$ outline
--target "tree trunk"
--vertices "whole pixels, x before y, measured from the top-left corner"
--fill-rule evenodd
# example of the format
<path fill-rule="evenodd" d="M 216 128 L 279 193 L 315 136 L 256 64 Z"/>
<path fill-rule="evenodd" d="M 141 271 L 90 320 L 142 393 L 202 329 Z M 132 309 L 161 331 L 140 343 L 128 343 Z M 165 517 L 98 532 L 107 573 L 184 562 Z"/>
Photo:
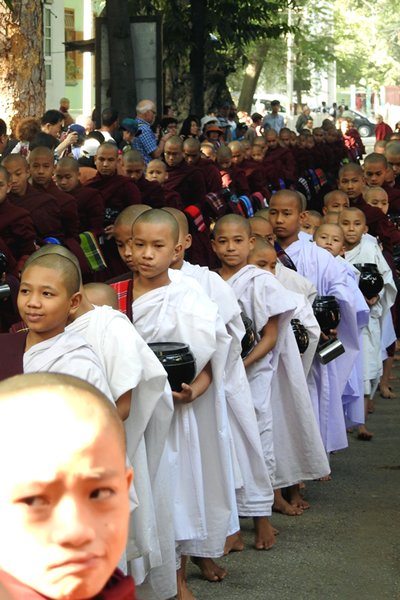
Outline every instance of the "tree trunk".
<path fill-rule="evenodd" d="M 106 0 L 106 18 L 108 33 L 110 76 L 110 102 L 112 107 L 118 110 L 121 118 L 134 115 L 136 103 L 136 96 L 133 49 L 131 37 L 130 20 L 127 0 Z"/>
<path fill-rule="evenodd" d="M 204 113 L 204 75 L 205 53 L 205 26 L 207 6 L 207 0 L 191 0 L 192 43 L 190 58 L 190 68 L 192 96 L 191 101 L 191 112 L 201 118 Z"/>
<path fill-rule="evenodd" d="M 13 0 L 13 13 L 0 1 L 0 9 L 0 114 L 13 131 L 19 119 L 29 116 L 40 116 L 44 113 L 45 101 L 45 78 L 43 48 L 43 17 L 41 0 Z"/>
<path fill-rule="evenodd" d="M 244 111 L 250 114 L 252 106 L 254 94 L 255 94 L 258 82 L 268 51 L 268 43 L 264 41 L 258 44 L 253 56 L 249 61 L 246 67 L 245 74 L 243 80 L 241 91 L 238 103 L 238 110 Z"/>

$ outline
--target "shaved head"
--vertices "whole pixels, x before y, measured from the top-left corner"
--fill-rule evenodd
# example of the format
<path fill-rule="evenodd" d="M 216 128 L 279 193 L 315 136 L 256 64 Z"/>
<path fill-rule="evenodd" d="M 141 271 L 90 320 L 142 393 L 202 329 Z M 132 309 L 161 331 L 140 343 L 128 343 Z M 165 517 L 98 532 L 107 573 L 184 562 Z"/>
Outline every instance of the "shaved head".
<path fill-rule="evenodd" d="M 246 233 L 250 238 L 252 235 L 251 229 L 250 222 L 242 216 L 234 214 L 229 214 L 225 215 L 216 221 L 215 226 L 213 232 L 213 236 L 216 237 L 219 233 L 220 229 L 224 226 L 228 225 L 232 225 L 241 227 Z"/>
<path fill-rule="evenodd" d="M 280 190 L 274 194 L 271 198 L 270 204 L 275 203 L 281 199 L 285 199 L 290 198 L 295 201 L 299 212 L 300 213 L 304 211 L 302 199 L 299 193 L 293 190 Z"/>
<path fill-rule="evenodd" d="M 98 282 L 96 283 L 88 283 L 84 285 L 84 289 L 86 296 L 91 304 L 99 306 L 109 306 L 116 310 L 119 310 L 118 295 L 115 289 L 109 285 L 105 283 Z"/>
<path fill-rule="evenodd" d="M 20 166 L 25 169 L 28 169 L 28 163 L 27 159 L 23 156 L 19 154 L 8 154 L 2 161 L 2 165 L 7 168 L 7 166 L 16 165 Z"/>
<path fill-rule="evenodd" d="M 179 227 L 178 223 L 176 219 L 173 215 L 166 211 L 161 209 L 152 209 L 141 214 L 135 221 L 133 225 L 133 233 L 137 225 L 149 224 L 152 225 L 166 225 L 170 229 L 171 235 L 175 244 L 178 244 L 179 238 Z"/>
<path fill-rule="evenodd" d="M 56 244 L 46 244 L 40 248 L 33 254 L 29 257 L 25 263 L 24 267 L 28 266 L 38 258 L 42 256 L 49 255 L 57 255 L 68 260 L 74 264 L 78 272 L 80 277 L 80 281 L 82 282 L 81 273 L 79 262 L 77 258 L 70 250 L 63 246 Z"/>
<path fill-rule="evenodd" d="M 396 155 L 400 154 L 400 141 L 391 141 L 386 145 L 385 150 L 385 155 L 389 154 L 392 155 Z"/>
<path fill-rule="evenodd" d="M 69 296 L 71 297 L 80 290 L 81 282 L 81 275 L 80 270 L 75 261 L 70 258 L 54 252 L 43 252 L 38 254 L 39 251 L 31 255 L 23 267 L 21 280 L 27 269 L 36 266 L 56 271 L 62 275 L 62 279 Z"/>
<path fill-rule="evenodd" d="M 369 154 L 364 158 L 364 165 L 374 163 L 379 163 L 383 164 L 386 169 L 387 165 L 387 162 L 386 157 L 382 154 L 374 152 Z"/>
<path fill-rule="evenodd" d="M 98 148 L 96 153 L 96 157 L 100 154 L 105 150 L 112 150 L 115 154 L 116 157 L 118 154 L 118 150 L 117 145 L 111 142 L 102 142 L 104 143 L 100 144 Z"/>
<path fill-rule="evenodd" d="M 139 151 L 135 150 L 131 150 L 123 154 L 123 159 L 124 163 L 137 163 L 144 164 L 144 160 L 142 155 Z"/>
<path fill-rule="evenodd" d="M 29 164 L 39 157 L 45 157 L 54 160 L 54 154 L 53 150 L 47 147 L 43 146 L 39 146 L 30 151 L 28 159 Z"/>
<path fill-rule="evenodd" d="M 198 139 L 194 138 L 188 138 L 184 141 L 183 145 L 183 149 L 186 150 L 196 151 L 200 152 L 200 142 Z"/>
<path fill-rule="evenodd" d="M 143 213 L 152 209 L 150 206 L 142 204 L 138 204 L 129 206 L 120 213 L 116 219 L 114 224 L 114 228 L 119 227 L 131 227 L 137 218 Z"/>
<path fill-rule="evenodd" d="M 344 219 L 350 214 L 357 215 L 360 219 L 361 220 L 366 224 L 366 217 L 363 211 L 355 207 L 348 207 L 343 209 L 339 216 L 339 223 Z"/>
<path fill-rule="evenodd" d="M 353 163 L 349 163 L 340 168 L 339 173 L 339 179 L 344 176 L 350 174 L 348 173 L 353 173 L 361 176 L 362 178 L 364 174 L 362 168 L 360 165 Z"/>
<path fill-rule="evenodd" d="M 171 214 L 175 218 L 178 223 L 180 232 L 180 237 L 185 236 L 189 234 L 189 227 L 187 218 L 184 212 L 177 209 L 173 207 L 163 207 L 162 210 L 167 212 Z M 187 138 L 190 139 L 192 138 Z"/>
<path fill-rule="evenodd" d="M 79 164 L 77 160 L 72 157 L 63 157 L 58 161 L 57 166 L 57 167 L 70 169 L 71 170 L 75 172 L 79 172 Z"/>
<path fill-rule="evenodd" d="M 243 152 L 242 143 L 238 141 L 233 141 L 228 144 L 228 146 L 232 152 L 234 151 L 238 151 Z"/>
<path fill-rule="evenodd" d="M 147 166 L 147 169 L 155 168 L 159 168 L 163 170 L 164 171 L 166 171 L 166 164 L 160 159 L 154 159 L 150 161 Z"/>
<path fill-rule="evenodd" d="M 183 147 L 183 140 L 178 136 L 173 136 L 167 140 L 165 144 L 165 147 L 175 145 L 173 146 L 178 146 L 182 151 Z"/>

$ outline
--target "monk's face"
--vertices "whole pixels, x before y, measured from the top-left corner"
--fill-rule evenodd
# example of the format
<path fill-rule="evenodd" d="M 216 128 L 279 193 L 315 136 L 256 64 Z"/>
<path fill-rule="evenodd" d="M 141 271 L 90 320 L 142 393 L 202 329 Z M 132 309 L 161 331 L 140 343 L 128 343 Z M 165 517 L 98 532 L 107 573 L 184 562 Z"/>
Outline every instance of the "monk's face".
<path fill-rule="evenodd" d="M 168 177 L 168 174 L 166 170 L 165 164 L 160 164 L 160 162 L 155 163 L 149 162 L 146 172 L 146 179 L 150 181 L 157 181 L 160 185 L 164 184 Z"/>
<path fill-rule="evenodd" d="M 388 164 L 393 170 L 396 176 L 397 177 L 400 173 L 400 154 L 397 154 L 393 152 L 387 151 L 385 153 L 386 159 L 387 157 Z"/>
<path fill-rule="evenodd" d="M 281 131 L 279 135 L 279 139 L 281 143 L 281 145 L 285 147 L 290 147 L 291 133 L 287 131 Z"/>
<path fill-rule="evenodd" d="M 264 157 L 264 151 L 261 145 L 254 145 L 251 150 L 251 156 L 253 160 L 261 163 Z"/>
<path fill-rule="evenodd" d="M 277 256 L 276 251 L 272 248 L 264 248 L 254 252 L 249 256 L 248 263 L 256 266 L 275 275 L 277 260 Z"/>
<path fill-rule="evenodd" d="M 64 166 L 57 166 L 55 174 L 55 180 L 58 187 L 63 191 L 68 193 L 75 189 L 79 184 L 79 170 L 75 170 L 70 167 Z"/>
<path fill-rule="evenodd" d="M 123 174 L 128 177 L 129 177 L 135 181 L 138 181 L 142 176 L 144 172 L 145 168 L 144 163 L 140 162 L 125 162 L 124 160 L 123 167 Z"/>
<path fill-rule="evenodd" d="M 251 230 L 253 235 L 260 237 L 264 239 L 273 245 L 275 240 L 275 238 L 271 224 L 266 219 L 262 218 L 256 218 L 250 220 Z"/>
<path fill-rule="evenodd" d="M 306 233 L 313 235 L 314 233 L 321 223 L 322 217 L 317 217 L 313 215 L 308 213 L 306 210 L 300 217 L 300 229 Z"/>
<path fill-rule="evenodd" d="M 315 128 L 313 131 L 313 136 L 316 144 L 321 144 L 325 142 L 325 133 L 323 129 L 321 128 Z"/>
<path fill-rule="evenodd" d="M 270 202 L 269 221 L 278 240 L 284 240 L 290 243 L 297 239 L 300 226 L 300 214 L 301 214 L 298 201 L 290 195 L 280 194 L 278 198 L 272 195 Z"/>
<path fill-rule="evenodd" d="M 172 144 L 167 142 L 165 146 L 164 154 L 164 158 L 166 163 L 169 167 L 175 167 L 179 166 L 183 159 L 183 152 L 181 146 L 177 144 Z"/>
<path fill-rule="evenodd" d="M 328 224 L 324 224 L 319 227 L 314 236 L 314 240 L 317 245 L 325 249 L 329 252 L 335 257 L 342 254 L 344 249 L 344 235 L 342 230 L 339 225 Z"/>
<path fill-rule="evenodd" d="M 175 243 L 173 237 L 169 224 L 165 223 L 150 223 L 140 222 L 134 224 L 132 232 L 132 259 L 138 272 L 142 278 L 153 281 L 155 286 L 164 285 L 168 280 L 168 269 L 173 262 L 177 259 L 178 254 L 181 249 L 180 245 Z"/>
<path fill-rule="evenodd" d="M 268 150 L 273 150 L 277 148 L 279 144 L 278 136 L 277 135 L 275 131 L 271 130 L 270 130 L 266 132 L 265 137 L 266 143 Z"/>
<path fill-rule="evenodd" d="M 2 423 L 0 445 L 2 455 L 8 457 L 0 466 L 0 560 L 1 568 L 26 585 L 48 598 L 60 600 L 80 600 L 96 596 L 102 589 L 117 565 L 126 544 L 129 513 L 128 490 L 132 476 L 125 466 L 125 453 L 115 427 L 107 424 L 106 418 L 93 412 L 90 419 L 84 419 L 59 405 L 52 390 L 26 390 L 30 402 L 25 402 L 22 408 L 23 419 L 17 428 L 12 427 L 22 412 L 10 408 L 13 398 L 2 401 L 0 409 Z M 88 403 L 94 400 L 89 392 L 78 390 L 83 402 Z"/>
<path fill-rule="evenodd" d="M 95 159 L 95 164 L 96 168 L 100 175 L 107 176 L 111 176 L 116 172 L 117 166 L 117 150 L 113 148 L 105 147 L 100 146 L 97 152 Z"/>
<path fill-rule="evenodd" d="M 21 196 L 25 194 L 27 188 L 29 176 L 29 169 L 26 163 L 18 159 L 13 159 L 11 158 L 6 161 L 4 165 L 9 174 L 10 179 L 9 180 L 11 188 L 11 192 Z"/>
<path fill-rule="evenodd" d="M 223 266 L 231 269 L 238 270 L 247 264 L 247 260 L 250 253 L 254 246 L 254 237 L 249 235 L 245 228 L 241 224 L 233 223 L 226 223 L 218 227 L 215 237 L 212 241 L 212 245 L 213 249 Z"/>
<path fill-rule="evenodd" d="M 342 229 L 344 234 L 345 246 L 346 250 L 350 250 L 359 244 L 364 233 L 366 233 L 367 229 L 364 214 L 360 211 L 351 211 L 345 210 L 340 214 L 339 224 Z"/>
<path fill-rule="evenodd" d="M 214 163 L 216 159 L 216 155 L 214 147 L 208 144 L 206 144 L 201 146 L 201 158 L 207 158 L 214 161 Z"/>
<path fill-rule="evenodd" d="M 244 154 L 241 148 L 232 147 L 231 151 L 232 153 L 232 164 L 237 165 L 239 165 L 243 162 L 244 158 Z"/>
<path fill-rule="evenodd" d="M 184 145 L 183 154 L 185 162 L 190 165 L 194 165 L 198 163 L 201 158 L 201 155 L 200 150 L 198 150 L 189 146 Z"/>
<path fill-rule="evenodd" d="M 131 271 L 134 271 L 134 266 L 132 252 L 132 225 L 118 225 L 114 227 L 113 234 L 118 250 L 120 256 L 123 261 Z"/>
<path fill-rule="evenodd" d="M 339 192 L 332 192 L 328 200 L 323 208 L 323 213 L 326 214 L 330 212 L 334 212 L 339 213 L 345 208 L 349 207 L 349 201 L 348 196 L 344 194 Z"/>
<path fill-rule="evenodd" d="M 51 181 L 53 176 L 54 170 L 54 160 L 51 154 L 38 154 L 31 158 L 29 162 L 30 166 L 30 172 L 32 180 L 36 184 L 44 186 L 48 185 Z"/>
<path fill-rule="evenodd" d="M 389 206 L 388 196 L 386 192 L 382 189 L 378 189 L 376 190 L 369 190 L 367 194 L 365 194 L 365 199 L 368 204 L 375 207 L 380 209 L 384 214 L 388 214 Z"/>
<path fill-rule="evenodd" d="M 0 171 L 0 204 L 2 204 L 5 200 L 9 191 L 10 191 L 10 184 L 6 173 Z"/>
<path fill-rule="evenodd" d="M 345 192 L 349 199 L 355 199 L 361 195 L 365 186 L 365 181 L 363 176 L 358 171 L 347 170 L 339 176 L 339 190 Z"/>
<path fill-rule="evenodd" d="M 385 182 L 386 170 L 385 164 L 382 162 L 374 162 L 364 161 L 364 172 L 365 180 L 368 186 L 375 187 L 375 186 L 382 187 Z"/>
<path fill-rule="evenodd" d="M 75 294 L 71 297 L 67 290 L 63 277 L 60 271 L 33 264 L 26 268 L 21 277 L 21 282 L 17 299 L 18 309 L 21 317 L 29 327 L 30 333 L 33 333 L 36 339 L 40 337 L 43 340 L 53 337 L 64 331 L 68 317 L 76 311 L 80 302 L 80 294 Z"/>

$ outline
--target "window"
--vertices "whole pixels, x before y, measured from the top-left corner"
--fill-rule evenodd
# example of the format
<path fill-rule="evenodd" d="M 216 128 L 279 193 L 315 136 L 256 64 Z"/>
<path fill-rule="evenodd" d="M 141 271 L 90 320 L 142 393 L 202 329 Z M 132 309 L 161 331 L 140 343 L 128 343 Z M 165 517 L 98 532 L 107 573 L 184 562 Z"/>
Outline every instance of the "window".
<path fill-rule="evenodd" d="M 52 14 L 50 8 L 44 8 L 44 12 L 43 16 L 44 20 L 44 29 L 43 33 L 44 37 L 44 52 L 45 66 L 46 80 L 52 80 L 52 71 L 51 67 L 52 57 Z"/>

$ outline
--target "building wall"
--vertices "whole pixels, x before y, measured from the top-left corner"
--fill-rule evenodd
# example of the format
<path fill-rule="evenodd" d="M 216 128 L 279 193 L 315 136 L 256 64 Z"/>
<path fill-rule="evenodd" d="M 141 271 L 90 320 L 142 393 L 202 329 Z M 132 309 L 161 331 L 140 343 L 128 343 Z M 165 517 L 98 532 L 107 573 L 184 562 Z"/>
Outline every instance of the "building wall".
<path fill-rule="evenodd" d="M 65 95 L 65 71 L 64 36 L 64 4 L 63 0 L 44 0 L 43 6 L 44 28 L 45 38 L 44 42 L 45 48 L 46 80 L 46 109 L 59 109 L 59 99 Z"/>

